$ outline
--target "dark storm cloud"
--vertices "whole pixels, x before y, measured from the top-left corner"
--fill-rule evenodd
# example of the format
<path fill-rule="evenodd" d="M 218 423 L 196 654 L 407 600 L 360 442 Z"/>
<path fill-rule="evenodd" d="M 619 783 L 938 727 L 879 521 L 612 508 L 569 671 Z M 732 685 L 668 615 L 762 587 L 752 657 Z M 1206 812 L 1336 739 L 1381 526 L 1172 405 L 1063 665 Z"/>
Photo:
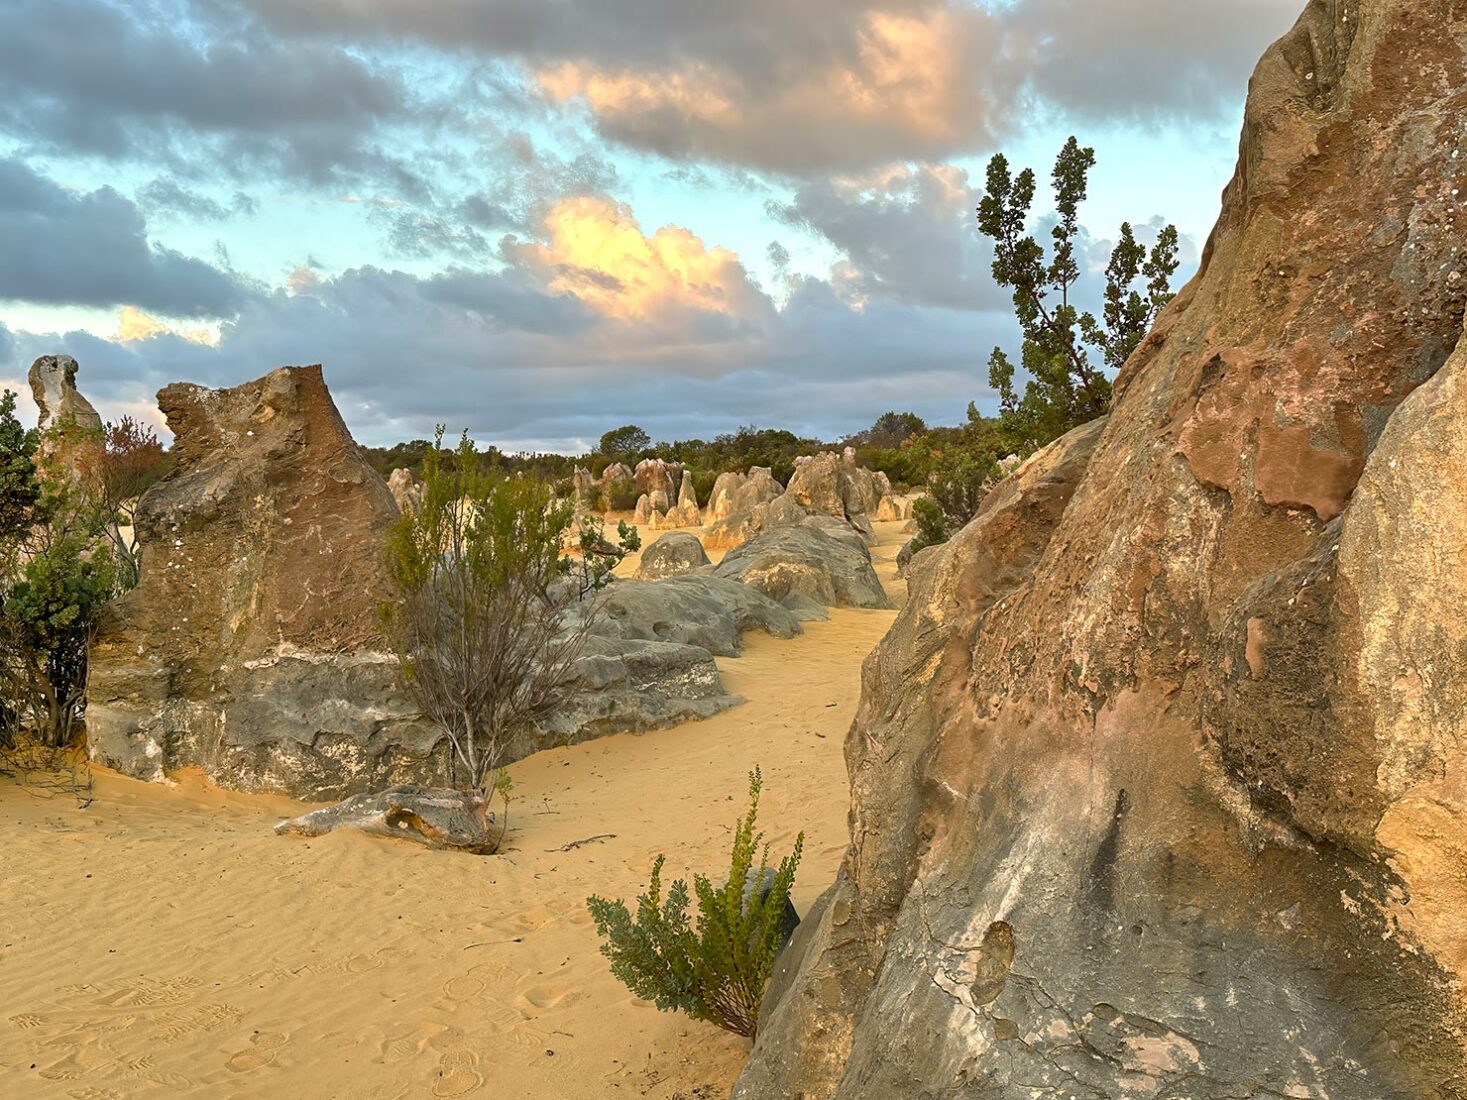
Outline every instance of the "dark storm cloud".
<path fill-rule="evenodd" d="M 4 323 L 0 321 L 0 371 L 5 371 L 14 367 L 17 348 L 16 340 Z"/>
<path fill-rule="evenodd" d="M 410 169 L 378 148 L 378 128 L 421 112 L 394 68 L 365 61 L 333 43 L 282 42 L 255 23 L 232 15 L 228 5 L 139 2 L 120 7 L 102 0 L 9 0 L 0 6 L 0 130 L 40 151 L 166 164 L 182 172 L 282 173 L 318 184 L 398 172 L 419 187 Z"/>
<path fill-rule="evenodd" d="M 150 243 L 144 218 L 134 204 L 107 186 L 91 192 L 69 190 L 35 172 L 16 159 L 0 159 L 0 298 L 42 304 L 106 307 L 128 304 L 178 317 L 220 317 L 230 315 L 247 301 L 252 292 L 234 275 L 195 259 Z"/>

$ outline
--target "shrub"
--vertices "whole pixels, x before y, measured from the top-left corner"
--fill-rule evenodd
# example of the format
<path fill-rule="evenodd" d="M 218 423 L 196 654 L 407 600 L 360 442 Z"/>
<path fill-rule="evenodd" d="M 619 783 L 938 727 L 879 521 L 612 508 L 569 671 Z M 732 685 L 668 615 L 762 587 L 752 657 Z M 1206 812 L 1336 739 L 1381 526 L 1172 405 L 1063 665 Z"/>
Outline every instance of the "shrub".
<path fill-rule="evenodd" d="M 425 715 L 445 732 L 452 746 L 450 782 L 493 793 L 508 740 L 523 725 L 549 713 L 580 677 L 576 667 L 591 620 L 589 613 L 570 618 L 566 604 L 548 595 L 549 583 L 566 572 L 559 553 L 573 510 L 569 501 L 553 502 L 546 484 L 526 476 L 495 477 L 482 474 L 474 446 L 465 434 L 456 451 L 445 458 L 437 444 L 425 455 L 423 503 L 397 520 L 388 537 L 388 567 L 396 592 L 382 608 L 383 630 L 399 658 L 407 692 Z"/>
<path fill-rule="evenodd" d="M 699 909 L 695 926 L 689 919 L 690 894 L 685 880 L 674 880 L 663 897 L 661 878 L 664 856 L 656 857 L 648 890 L 638 897 L 635 920 L 624 902 L 591 897 L 587 902 L 613 973 L 637 996 L 653 1002 L 660 1011 L 677 1011 L 751 1038 L 756 1034 L 760 1001 L 786 934 L 785 912 L 803 845 L 803 832 L 797 837 L 793 851 L 773 870 L 768 864 L 769 847 L 755 830 L 762 776 L 757 768 L 750 776 L 750 807 L 735 829 L 729 877 L 721 888 L 700 874 L 693 878 Z M 768 892 L 745 886 L 770 881 Z"/>

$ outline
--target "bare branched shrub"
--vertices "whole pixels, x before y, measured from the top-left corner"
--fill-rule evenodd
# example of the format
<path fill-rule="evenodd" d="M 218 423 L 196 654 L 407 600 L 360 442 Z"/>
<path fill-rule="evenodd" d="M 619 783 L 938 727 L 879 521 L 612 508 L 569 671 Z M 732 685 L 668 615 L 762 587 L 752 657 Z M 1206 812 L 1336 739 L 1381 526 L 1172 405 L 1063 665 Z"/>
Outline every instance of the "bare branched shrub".
<path fill-rule="evenodd" d="M 551 592 L 551 582 L 566 573 L 559 552 L 573 513 L 569 503 L 555 503 L 547 484 L 527 477 L 498 477 L 482 474 L 472 442 L 465 436 L 454 453 L 444 459 L 437 445 L 425 456 L 422 506 L 400 518 L 389 538 L 389 568 L 396 592 L 381 614 L 385 633 L 400 659 L 405 687 L 422 712 L 445 732 L 452 746 L 450 782 L 457 787 L 504 793 L 498 776 L 510 738 L 524 726 L 547 715 L 580 678 L 576 668 L 591 618 Z"/>

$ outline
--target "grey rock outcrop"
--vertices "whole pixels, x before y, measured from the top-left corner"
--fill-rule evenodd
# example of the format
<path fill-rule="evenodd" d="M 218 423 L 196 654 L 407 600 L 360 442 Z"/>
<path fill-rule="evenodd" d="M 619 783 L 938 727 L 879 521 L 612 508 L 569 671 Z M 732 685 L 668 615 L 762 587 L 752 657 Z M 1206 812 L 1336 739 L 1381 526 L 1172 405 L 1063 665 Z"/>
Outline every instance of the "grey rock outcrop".
<path fill-rule="evenodd" d="M 711 565 L 710 560 L 700 540 L 694 535 L 681 531 L 671 531 L 659 537 L 642 551 L 637 576 L 640 580 L 654 580 L 684 574 Z"/>
<path fill-rule="evenodd" d="M 817 525 L 773 527 L 728 552 L 714 570 L 714 575 L 739 581 L 782 603 L 803 606 L 810 602 L 825 607 L 885 608 L 890 607 L 865 546 L 855 537 L 846 537 Z"/>
<path fill-rule="evenodd" d="M 802 632 L 798 619 L 784 606 L 757 590 L 737 581 L 707 574 L 671 577 L 656 581 L 622 581 L 610 587 L 598 596 L 599 618 L 594 627 L 599 636 L 651 641 L 671 641 L 702 648 L 717 656 L 737 656 L 741 651 L 740 635 L 753 628 L 779 638 L 791 638 Z"/>

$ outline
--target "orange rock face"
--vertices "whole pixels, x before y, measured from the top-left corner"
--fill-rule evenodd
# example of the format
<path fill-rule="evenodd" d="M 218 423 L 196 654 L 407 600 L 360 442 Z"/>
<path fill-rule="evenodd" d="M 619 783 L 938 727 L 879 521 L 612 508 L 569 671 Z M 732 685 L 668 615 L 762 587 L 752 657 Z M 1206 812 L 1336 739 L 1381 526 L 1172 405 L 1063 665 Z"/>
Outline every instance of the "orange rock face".
<path fill-rule="evenodd" d="M 1238 167 L 1200 269 L 1121 372 L 1110 418 L 1053 444 L 1000 486 L 977 519 L 952 542 L 913 561 L 909 605 L 866 666 L 862 705 L 845 747 L 852 781 L 852 842 L 838 880 L 804 922 L 773 983 L 738 1097 L 1342 1097 L 1467 1097 L 1466 882 L 1467 650 L 1462 619 L 1467 503 L 1467 347 L 1457 354 L 1467 294 L 1467 8 L 1459 0 L 1316 1 L 1261 61 L 1251 83 Z"/>

